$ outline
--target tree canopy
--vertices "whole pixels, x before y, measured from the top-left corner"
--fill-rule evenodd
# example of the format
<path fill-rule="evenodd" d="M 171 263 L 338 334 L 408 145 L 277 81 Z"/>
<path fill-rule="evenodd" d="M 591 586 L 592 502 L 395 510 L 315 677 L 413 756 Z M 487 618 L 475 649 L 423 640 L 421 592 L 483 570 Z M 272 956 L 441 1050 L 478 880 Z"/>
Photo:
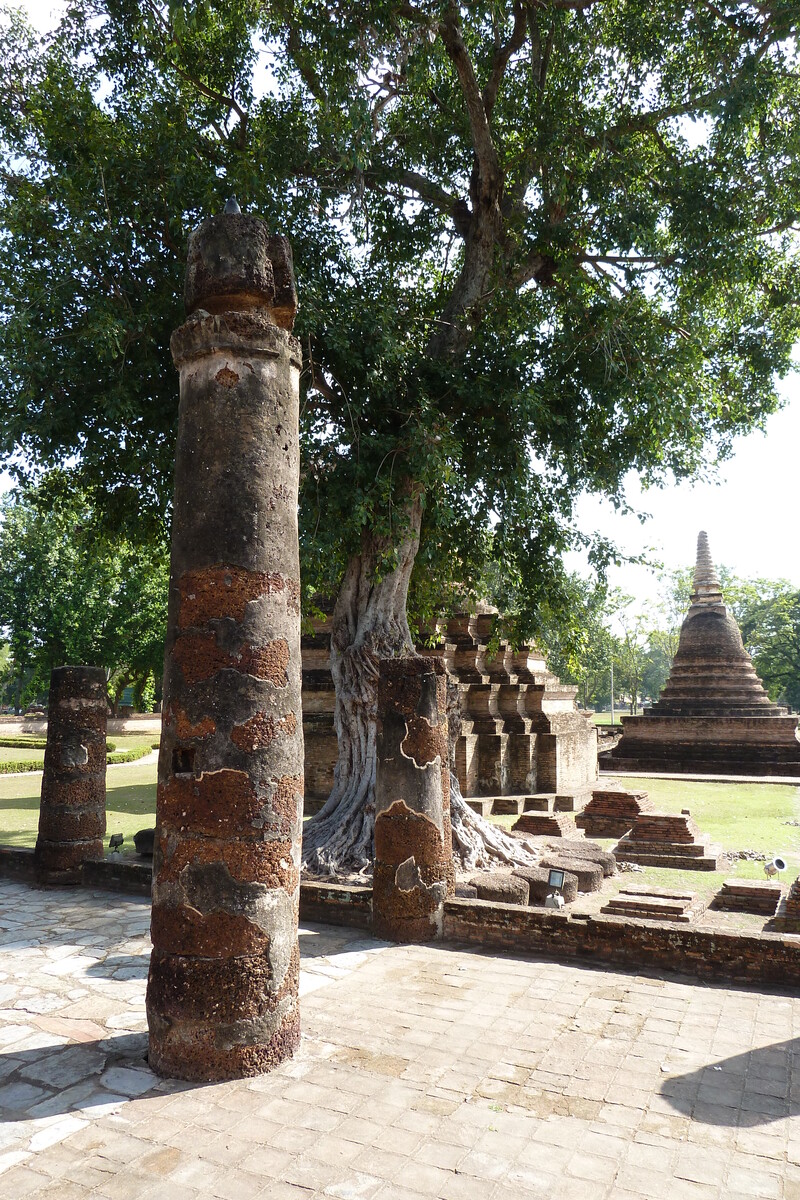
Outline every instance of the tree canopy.
<path fill-rule="evenodd" d="M 527 621 L 559 573 L 573 495 L 584 486 L 615 494 L 632 466 L 648 480 L 694 472 L 775 407 L 774 376 L 786 370 L 798 326 L 797 260 L 791 239 L 800 204 L 800 130 L 794 6 L 586 0 L 459 6 L 452 3 L 176 3 L 76 0 L 60 29 L 41 46 L 15 16 L 3 31 L 2 180 L 2 452 L 42 464 L 71 462 L 84 485 L 99 488 L 109 518 L 166 509 L 177 393 L 166 342 L 180 315 L 180 287 L 187 230 L 230 192 L 293 238 L 302 302 L 298 331 L 305 346 L 303 529 L 307 581 L 330 592 L 366 529 L 383 535 L 382 570 L 392 565 L 411 491 L 425 496 L 418 592 L 433 605 L 430 585 L 476 581 L 488 556 L 525 581 Z"/>

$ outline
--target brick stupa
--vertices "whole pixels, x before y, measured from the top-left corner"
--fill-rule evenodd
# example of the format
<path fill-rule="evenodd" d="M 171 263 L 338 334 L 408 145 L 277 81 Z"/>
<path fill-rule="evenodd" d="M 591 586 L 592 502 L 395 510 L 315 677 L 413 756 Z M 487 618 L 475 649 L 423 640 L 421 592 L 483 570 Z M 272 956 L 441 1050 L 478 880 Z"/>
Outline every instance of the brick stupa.
<path fill-rule="evenodd" d="M 699 534 L 691 605 L 682 625 L 678 649 L 666 684 L 658 701 L 641 715 L 622 717 L 623 732 L 618 746 L 600 757 L 601 770 L 619 772 L 682 773 L 800 777 L 800 741 L 797 736 L 798 718 L 772 702 L 765 691 L 743 642 L 736 620 L 726 609 L 705 532 Z"/>

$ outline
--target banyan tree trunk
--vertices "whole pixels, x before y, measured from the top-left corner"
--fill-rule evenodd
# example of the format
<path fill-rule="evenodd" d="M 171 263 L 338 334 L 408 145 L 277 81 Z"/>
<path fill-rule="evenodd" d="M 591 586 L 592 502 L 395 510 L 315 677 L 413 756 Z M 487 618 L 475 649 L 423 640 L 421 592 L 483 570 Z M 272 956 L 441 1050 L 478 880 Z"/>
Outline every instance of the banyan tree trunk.
<path fill-rule="evenodd" d="M 369 534 L 363 538 L 361 555 L 351 557 L 334 607 L 331 640 L 331 669 L 336 690 L 335 721 L 339 750 L 332 792 L 322 810 L 305 825 L 303 839 L 303 863 L 306 870 L 327 875 L 371 869 L 374 847 L 374 810 L 376 759 L 376 714 L 378 665 L 381 658 L 399 656 L 413 652 L 406 614 L 408 587 L 419 542 L 421 500 L 411 502 L 408 532 L 399 550 L 395 569 L 381 578 L 375 577 L 383 546 Z"/>
<path fill-rule="evenodd" d="M 376 571 L 384 546 L 366 534 L 361 553 L 350 560 L 334 607 L 331 638 L 331 669 L 336 690 L 335 725 L 339 746 L 333 789 L 324 807 L 304 825 L 303 837 L 303 866 L 306 871 L 327 876 L 371 872 L 374 855 L 377 684 L 380 658 L 400 656 L 414 652 L 406 614 L 409 583 L 418 547 L 422 505 L 418 498 L 411 503 L 408 532 L 399 550 L 395 570 L 377 579 Z M 530 865 L 535 860 L 523 844 L 471 811 L 462 798 L 451 768 L 451 814 L 454 860 L 459 871 L 500 863 Z"/>

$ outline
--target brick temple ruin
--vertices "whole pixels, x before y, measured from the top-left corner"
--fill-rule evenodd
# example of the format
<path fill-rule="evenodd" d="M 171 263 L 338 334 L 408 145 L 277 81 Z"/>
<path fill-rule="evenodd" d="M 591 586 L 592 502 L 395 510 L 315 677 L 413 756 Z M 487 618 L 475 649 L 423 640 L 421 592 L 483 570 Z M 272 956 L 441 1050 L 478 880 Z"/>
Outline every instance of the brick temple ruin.
<path fill-rule="evenodd" d="M 745 649 L 737 622 L 725 606 L 705 531 L 699 534 L 691 604 L 681 628 L 679 645 L 670 674 L 659 700 L 639 716 L 622 716 L 623 734 L 617 746 L 601 755 L 600 766 L 607 771 L 800 777 L 800 741 L 797 736 L 798 718 L 770 700 Z"/>
<path fill-rule="evenodd" d="M 496 811 L 504 811 L 501 798 L 535 794 L 586 793 L 595 783 L 597 775 L 597 734 L 591 716 L 576 707 L 577 687 L 563 684 L 548 668 L 544 658 L 532 645 L 516 651 L 505 645 L 490 657 L 490 642 L 497 618 L 495 613 L 468 614 L 461 612 L 441 624 L 438 642 L 431 648 L 420 646 L 419 653 L 442 659 L 450 677 L 457 682 L 461 728 L 456 745 L 456 773 L 463 797 L 497 798 Z M 318 811 L 331 791 L 337 755 L 337 740 L 334 725 L 335 691 L 330 669 L 330 618 L 316 620 L 314 633 L 302 636 L 303 679 L 302 703 L 305 752 L 305 813 Z"/>

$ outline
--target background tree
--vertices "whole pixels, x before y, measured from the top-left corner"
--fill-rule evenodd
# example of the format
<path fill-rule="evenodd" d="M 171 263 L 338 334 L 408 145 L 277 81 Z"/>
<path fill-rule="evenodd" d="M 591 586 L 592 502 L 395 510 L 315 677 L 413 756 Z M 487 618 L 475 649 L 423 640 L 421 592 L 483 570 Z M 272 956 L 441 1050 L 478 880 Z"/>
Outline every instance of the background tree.
<path fill-rule="evenodd" d="M 451 583 L 478 578 L 481 555 L 489 553 L 526 586 L 516 632 L 534 632 L 542 600 L 564 601 L 560 553 L 570 542 L 571 501 L 582 486 L 615 494 L 630 467 L 648 481 L 693 473 L 776 406 L 774 376 L 786 370 L 799 319 L 791 232 L 798 213 L 798 84 L 793 7 L 553 0 L 474 6 L 449 3 L 309 4 L 76 2 L 51 48 L 40 48 L 12 21 L 3 47 L 5 174 L 2 354 L 5 446 L 53 463 L 78 455 L 75 471 L 103 496 L 102 508 L 116 518 L 166 494 L 176 389 L 166 355 L 187 229 L 230 190 L 293 238 L 304 307 L 298 329 L 306 348 L 302 530 L 307 589 L 336 595 L 333 638 L 340 759 L 330 804 L 306 829 L 307 852 L 318 867 L 370 860 L 374 755 L 374 681 L 378 656 L 408 650 L 407 596 L 413 573 L 426 606 L 452 595 Z M 260 73 L 256 37 L 265 46 L 271 74 Z"/>
<path fill-rule="evenodd" d="M 583 707 L 603 707 L 610 702 L 611 665 L 618 655 L 617 640 L 609 627 L 609 595 L 605 586 L 572 573 L 567 580 L 569 600 L 567 607 L 553 610 L 545 603 L 540 611 L 539 642 L 546 655 L 549 667 L 562 681 L 578 684 L 578 698 Z"/>
<path fill-rule="evenodd" d="M 146 549 L 105 533 L 91 502 L 66 488 L 63 478 L 52 475 L 36 488 L 3 498 L 0 529 L 0 625 L 6 629 L 16 677 L 24 681 L 21 701 L 46 693 L 52 667 L 67 664 L 101 665 L 108 671 L 110 699 L 115 710 L 123 689 L 131 683 L 141 695 L 154 675 L 161 678 L 168 584 L 168 557 L 165 541 Z"/>

